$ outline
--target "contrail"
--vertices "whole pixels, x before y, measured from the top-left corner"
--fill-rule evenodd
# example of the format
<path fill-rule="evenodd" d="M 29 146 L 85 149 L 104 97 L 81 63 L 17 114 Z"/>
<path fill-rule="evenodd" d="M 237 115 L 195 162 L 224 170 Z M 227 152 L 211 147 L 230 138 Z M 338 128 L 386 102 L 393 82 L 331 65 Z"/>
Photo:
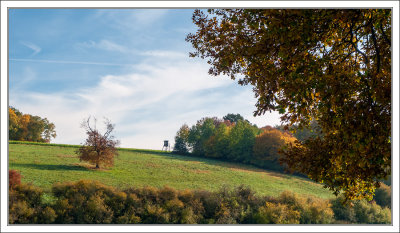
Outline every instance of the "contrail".
<path fill-rule="evenodd" d="M 16 59 L 10 58 L 9 61 L 13 61 L 30 62 L 37 62 L 50 63 L 69 64 L 75 64 L 90 65 L 94 65 L 113 66 L 132 66 L 132 64 L 125 64 L 107 63 L 88 62 L 73 61 L 69 61 L 53 60 L 49 60 L 31 59 Z"/>

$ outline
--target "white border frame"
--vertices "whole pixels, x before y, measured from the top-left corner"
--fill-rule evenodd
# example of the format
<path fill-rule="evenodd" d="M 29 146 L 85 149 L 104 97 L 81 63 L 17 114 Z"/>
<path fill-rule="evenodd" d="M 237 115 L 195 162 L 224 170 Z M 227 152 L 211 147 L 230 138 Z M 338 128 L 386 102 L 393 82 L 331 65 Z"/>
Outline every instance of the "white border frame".
<path fill-rule="evenodd" d="M 1 1 L 1 8 L 1 191 L 1 232 L 111 232 L 115 231 L 124 232 L 197 232 L 291 232 L 398 232 L 399 228 L 399 122 L 399 7 L 399 2 L 395 1 L 282 1 L 195 1 L 188 2 L 184 1 L 111 1 L 11 1 Z M 387 7 L 393 9 L 392 31 L 393 35 L 393 58 L 392 65 L 393 105 L 392 120 L 393 139 L 392 164 L 393 162 L 392 187 L 393 206 L 392 213 L 392 226 L 367 225 L 318 225 L 314 226 L 306 225 L 287 226 L 277 225 L 260 226 L 234 225 L 161 225 L 128 225 L 124 226 L 118 225 L 72 225 L 47 225 L 43 226 L 37 225 L 21 226 L 7 225 L 7 193 L 8 163 L 7 159 L 8 149 L 7 133 L 8 115 L 8 71 L 7 63 L 8 39 L 8 8 L 19 8 L 25 8 L 111 8 L 123 7 L 141 8 L 220 8 L 224 7 L 235 8 L 306 8 L 379 8 Z"/>

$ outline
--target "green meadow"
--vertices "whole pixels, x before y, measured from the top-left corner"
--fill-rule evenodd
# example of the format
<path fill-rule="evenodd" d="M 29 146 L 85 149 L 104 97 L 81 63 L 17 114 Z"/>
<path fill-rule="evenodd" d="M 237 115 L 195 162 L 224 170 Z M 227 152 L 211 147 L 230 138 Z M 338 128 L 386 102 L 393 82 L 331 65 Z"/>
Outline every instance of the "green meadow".
<path fill-rule="evenodd" d="M 50 191 L 52 185 L 57 182 L 66 182 L 82 180 L 93 180 L 122 189 L 134 186 L 139 187 L 148 186 L 159 187 L 168 186 L 179 190 L 190 189 L 200 189 L 214 191 L 219 190 L 223 187 L 232 188 L 243 184 L 250 187 L 259 195 L 277 196 L 286 189 L 301 195 L 312 195 L 325 199 L 334 198 L 332 193 L 321 185 L 307 179 L 291 175 L 260 169 L 252 166 L 216 160 L 183 156 L 159 151 L 132 149 L 120 149 L 119 154 L 114 161 L 114 167 L 108 168 L 94 169 L 94 165 L 79 161 L 78 156 L 74 153 L 79 146 L 34 143 L 10 142 L 9 147 L 9 169 L 20 170 L 22 177 L 22 182 L 31 183 L 36 186 L 43 188 L 46 192 Z"/>

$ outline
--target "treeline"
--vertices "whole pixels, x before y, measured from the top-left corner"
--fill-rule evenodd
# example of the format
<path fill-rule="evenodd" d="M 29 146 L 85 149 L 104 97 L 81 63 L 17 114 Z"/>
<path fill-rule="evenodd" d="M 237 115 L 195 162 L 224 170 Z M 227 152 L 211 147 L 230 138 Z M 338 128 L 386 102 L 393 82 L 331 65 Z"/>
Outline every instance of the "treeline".
<path fill-rule="evenodd" d="M 17 109 L 12 107 L 8 107 L 9 115 L 9 140 L 27 141 L 42 142 L 50 142 L 51 138 L 55 138 L 56 136 L 55 125 L 46 118 L 41 118 L 41 117 L 28 114 L 24 114 Z"/>
<path fill-rule="evenodd" d="M 185 155 L 190 154 L 201 157 L 213 158 L 255 165 L 259 167 L 283 172 L 284 168 L 279 162 L 279 150 L 284 149 L 287 144 L 292 143 L 297 139 L 293 135 L 281 128 L 274 128 L 270 126 L 259 128 L 243 118 L 240 114 L 228 114 L 221 119 L 214 117 L 207 117 L 200 120 L 194 125 L 190 127 L 185 124 L 178 130 L 175 138 L 174 153 Z"/>
<path fill-rule="evenodd" d="M 42 190 L 29 184 L 21 184 L 17 172 L 10 172 L 9 205 L 9 224 L 16 224 L 138 224 L 331 224 L 365 223 L 382 224 L 391 224 L 391 210 L 387 207 L 381 207 L 373 201 L 369 203 L 365 200 L 352 202 L 353 208 L 349 205 L 343 206 L 342 199 L 326 200 L 313 197 L 301 197 L 286 191 L 282 193 L 277 197 L 257 196 L 251 189 L 241 186 L 232 190 L 224 188 L 217 192 L 198 190 L 176 190 L 167 186 L 160 189 L 151 187 L 131 188 L 122 191 L 93 181 L 82 181 L 53 185 L 51 196 L 44 200 Z"/>

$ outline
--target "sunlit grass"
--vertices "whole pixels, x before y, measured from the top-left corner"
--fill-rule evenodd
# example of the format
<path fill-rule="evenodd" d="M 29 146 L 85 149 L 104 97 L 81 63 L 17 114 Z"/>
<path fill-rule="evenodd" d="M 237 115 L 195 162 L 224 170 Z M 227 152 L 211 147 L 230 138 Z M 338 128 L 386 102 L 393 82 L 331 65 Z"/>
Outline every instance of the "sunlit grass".
<path fill-rule="evenodd" d="M 120 188 L 125 188 L 133 186 L 140 187 L 146 186 L 162 187 L 166 185 L 178 189 L 202 189 L 215 191 L 224 186 L 232 188 L 243 184 L 252 188 L 259 195 L 278 196 L 283 190 L 290 190 L 299 194 L 312 195 L 323 198 L 333 198 L 332 194 L 321 185 L 304 178 L 265 170 L 245 165 L 209 159 L 196 158 L 171 154 L 153 150 L 123 149 L 119 150 L 119 156 L 115 158 L 115 164 L 113 168 L 96 170 L 93 165 L 80 161 L 74 151 L 80 146 L 68 145 L 29 144 L 9 143 L 9 168 L 19 170 L 23 177 L 21 182 L 30 182 L 37 186 L 49 191 L 53 183 L 58 182 L 77 181 L 82 179 L 97 180 L 105 184 Z"/>

